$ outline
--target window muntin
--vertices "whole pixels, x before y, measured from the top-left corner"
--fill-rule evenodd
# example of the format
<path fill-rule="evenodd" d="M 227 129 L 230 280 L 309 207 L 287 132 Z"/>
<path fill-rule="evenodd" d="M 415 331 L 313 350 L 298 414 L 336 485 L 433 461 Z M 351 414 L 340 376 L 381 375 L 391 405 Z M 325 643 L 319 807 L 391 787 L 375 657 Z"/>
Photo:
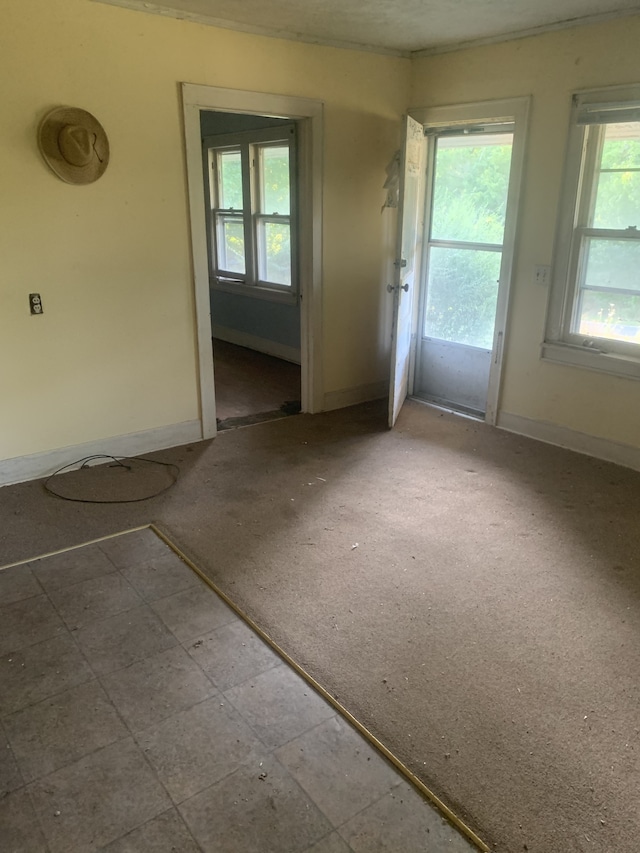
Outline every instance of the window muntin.
<path fill-rule="evenodd" d="M 230 137 L 225 137 L 224 145 L 209 147 L 211 202 L 210 224 L 212 277 L 218 285 L 239 285 L 291 292 L 295 290 L 295 255 L 292 237 L 292 210 L 294 206 L 293 165 L 293 128 L 289 126 L 279 130 L 236 135 L 237 145 L 228 145 Z"/>
<path fill-rule="evenodd" d="M 640 376 L 640 220 L 640 87 L 625 87 L 623 91 L 609 90 L 574 96 L 571 132 L 565 169 L 565 185 L 558 230 L 544 355 L 550 358 L 607 371 Z M 562 346 L 569 347 L 563 354 L 560 350 Z"/>

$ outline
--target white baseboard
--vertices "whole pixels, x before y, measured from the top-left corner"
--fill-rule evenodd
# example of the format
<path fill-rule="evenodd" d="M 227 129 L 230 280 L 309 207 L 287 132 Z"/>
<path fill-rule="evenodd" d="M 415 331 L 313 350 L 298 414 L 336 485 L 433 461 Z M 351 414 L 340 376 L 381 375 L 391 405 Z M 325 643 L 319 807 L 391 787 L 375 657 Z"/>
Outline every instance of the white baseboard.
<path fill-rule="evenodd" d="M 144 431 L 96 440 L 78 445 L 0 461 L 0 486 L 22 482 L 47 476 L 64 466 L 69 465 L 75 461 L 96 454 L 106 454 L 116 456 L 134 456 L 202 440 L 202 431 L 200 421 L 195 420 Z"/>
<path fill-rule="evenodd" d="M 640 471 L 640 448 L 593 436 L 565 427 L 545 421 L 541 421 L 503 412 L 498 415 L 496 426 L 502 429 L 597 458 Z"/>
<path fill-rule="evenodd" d="M 389 386 L 388 381 L 383 381 L 365 385 L 324 393 L 323 411 L 329 411 L 383 398 L 388 395 Z"/>
<path fill-rule="evenodd" d="M 266 339 L 225 327 L 220 326 L 213 324 L 212 329 L 213 338 L 261 352 L 268 355 L 300 365 L 301 361 L 301 354 L 299 349 L 291 347 Z"/>

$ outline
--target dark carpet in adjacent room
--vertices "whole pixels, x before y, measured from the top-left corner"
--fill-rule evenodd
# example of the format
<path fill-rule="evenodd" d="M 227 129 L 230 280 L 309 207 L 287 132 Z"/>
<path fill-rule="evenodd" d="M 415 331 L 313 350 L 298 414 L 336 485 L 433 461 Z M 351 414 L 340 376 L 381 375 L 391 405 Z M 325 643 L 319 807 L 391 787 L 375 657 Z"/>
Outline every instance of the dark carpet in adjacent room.
<path fill-rule="evenodd" d="M 216 412 L 219 423 L 232 425 L 236 419 L 245 419 L 249 416 L 287 414 L 282 407 L 300 400 L 300 366 L 281 359 L 217 339 L 213 339 L 214 357 Z"/>
<path fill-rule="evenodd" d="M 179 464 L 181 477 L 170 491 L 142 503 L 103 505 L 69 503 L 45 494 L 40 482 L 0 489 L 1 564 L 22 560 L 151 521 L 157 523 L 226 593 L 496 849 L 508 853 L 637 853 L 640 834 L 640 523 L 640 474 L 411 403 L 405 405 L 396 430 L 386 431 L 383 405 L 371 404 L 316 416 L 298 416 L 224 433 L 214 440 L 153 455 L 155 459 Z"/>

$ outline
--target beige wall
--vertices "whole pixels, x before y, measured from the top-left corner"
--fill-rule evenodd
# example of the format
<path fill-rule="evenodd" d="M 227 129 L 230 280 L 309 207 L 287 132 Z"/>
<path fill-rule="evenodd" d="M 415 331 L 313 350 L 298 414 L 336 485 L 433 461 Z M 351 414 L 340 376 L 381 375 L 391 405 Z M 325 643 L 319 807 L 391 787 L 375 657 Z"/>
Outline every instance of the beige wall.
<path fill-rule="evenodd" d="M 551 263 L 572 91 L 640 81 L 640 18 L 635 17 L 608 23 L 561 31 L 531 38 L 414 60 L 411 102 L 414 106 L 435 106 L 526 95 L 533 95 L 524 181 L 501 408 L 504 412 L 557 425 L 613 441 L 640 447 L 640 384 L 636 381 L 539 360 L 545 320 L 547 290 L 533 283 L 534 265 Z"/>
<path fill-rule="evenodd" d="M 329 393 L 381 381 L 387 374 L 389 301 L 384 291 L 393 231 L 393 215 L 380 213 L 384 169 L 398 142 L 399 117 L 407 106 L 442 105 L 531 94 L 533 98 L 502 398 L 502 411 L 639 447 L 640 396 L 637 382 L 540 361 L 547 292 L 533 283 L 533 266 L 551 261 L 571 91 L 576 89 L 640 81 L 639 17 L 413 61 L 263 38 L 135 12 L 83 0 L 5 0 L 0 38 L 0 238 L 2 266 L 0 281 L 0 461 L 187 422 L 198 419 L 194 310 L 179 88 L 179 81 L 313 98 L 325 101 L 323 256 L 324 391 Z M 66 186 L 48 170 L 37 151 L 36 128 L 44 112 L 63 103 L 90 109 L 107 128 L 112 148 L 112 162 L 103 179 L 87 187 Z M 46 312 L 40 318 L 28 315 L 28 292 L 41 291 Z"/>
<path fill-rule="evenodd" d="M 384 379 L 387 347 L 379 317 L 384 313 L 382 243 L 388 224 L 380 212 L 385 166 L 397 145 L 400 115 L 406 107 L 410 69 L 409 60 L 268 39 L 140 13 L 82 0 L 5 0 L 0 38 L 0 240 L 2 247 L 0 338 L 0 460 L 190 421 L 198 418 L 193 296 L 179 81 L 321 99 L 325 104 L 324 201 L 324 377 L 326 393 Z M 37 151 L 36 128 L 44 112 L 64 103 L 93 111 L 109 133 L 112 155 L 108 170 L 97 183 L 82 187 L 65 185 L 48 170 Z M 28 292 L 41 291 L 45 314 L 29 316 Z"/>

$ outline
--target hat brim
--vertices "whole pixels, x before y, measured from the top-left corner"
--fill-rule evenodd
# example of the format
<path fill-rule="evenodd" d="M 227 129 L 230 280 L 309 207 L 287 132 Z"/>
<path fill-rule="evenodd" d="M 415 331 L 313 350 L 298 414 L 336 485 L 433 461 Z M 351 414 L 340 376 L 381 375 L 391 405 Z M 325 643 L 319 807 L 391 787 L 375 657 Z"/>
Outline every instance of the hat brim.
<path fill-rule="evenodd" d="M 39 149 L 46 163 L 56 175 L 64 181 L 71 184 L 86 184 L 94 182 L 104 173 L 109 161 L 109 143 L 106 133 L 98 120 L 88 112 L 80 108 L 60 107 L 54 109 L 44 116 L 38 129 L 38 143 Z M 82 126 L 95 135 L 94 156 L 86 166 L 75 166 L 67 161 L 61 153 L 58 140 L 61 131 L 66 125 Z"/>

